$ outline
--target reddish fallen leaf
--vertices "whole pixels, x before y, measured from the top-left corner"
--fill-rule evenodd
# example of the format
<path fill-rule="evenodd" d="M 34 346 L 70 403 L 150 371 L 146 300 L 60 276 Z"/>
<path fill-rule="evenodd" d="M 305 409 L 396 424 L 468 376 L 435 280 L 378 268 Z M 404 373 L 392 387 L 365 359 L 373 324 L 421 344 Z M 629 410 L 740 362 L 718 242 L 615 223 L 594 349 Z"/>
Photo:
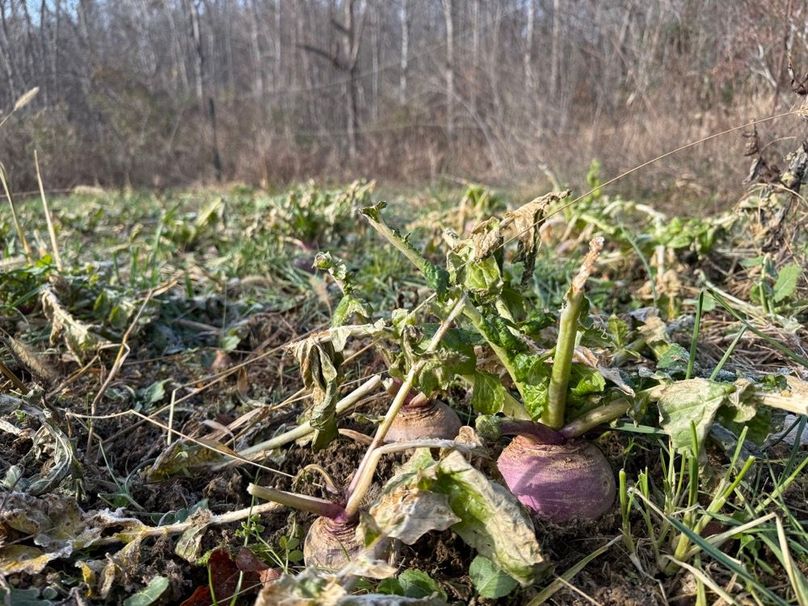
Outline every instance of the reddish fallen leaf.
<path fill-rule="evenodd" d="M 254 555 L 251 550 L 245 547 L 241 547 L 237 553 L 235 559 L 235 565 L 240 571 L 249 572 L 259 572 L 267 569 L 270 567 Z"/>
<path fill-rule="evenodd" d="M 225 548 L 218 548 L 212 552 L 208 562 L 209 576 L 217 602 L 229 601 L 237 589 L 240 573 L 242 576 L 240 591 L 244 593 L 251 593 L 264 584 L 272 582 L 281 576 L 280 572 L 270 568 L 248 549 L 242 546 L 237 553 L 234 560 Z M 209 584 L 197 587 L 191 596 L 183 602 L 181 606 L 210 606 L 212 598 Z"/>
<path fill-rule="evenodd" d="M 209 606 L 212 602 L 209 588 L 206 586 L 198 586 L 194 591 L 191 596 L 181 603 L 181 606 Z"/>

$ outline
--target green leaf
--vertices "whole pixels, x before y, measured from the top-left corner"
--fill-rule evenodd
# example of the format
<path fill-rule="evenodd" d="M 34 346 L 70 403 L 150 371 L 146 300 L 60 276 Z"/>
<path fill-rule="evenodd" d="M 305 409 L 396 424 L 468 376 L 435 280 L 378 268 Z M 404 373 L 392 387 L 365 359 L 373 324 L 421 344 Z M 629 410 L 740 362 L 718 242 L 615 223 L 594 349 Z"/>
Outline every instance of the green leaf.
<path fill-rule="evenodd" d="M 5 604 L 9 604 L 15 606 L 51 606 L 55 603 L 50 600 L 40 599 L 40 591 L 36 588 L 22 589 L 12 587 L 8 590 L 0 587 L 0 603 Z"/>
<path fill-rule="evenodd" d="M 595 393 L 601 393 L 605 388 L 606 382 L 604 377 L 597 369 L 581 364 L 573 363 L 571 370 L 570 384 L 570 391 L 572 396 L 579 398 Z"/>
<path fill-rule="evenodd" d="M 157 381 L 153 383 L 145 389 L 140 390 L 140 395 L 144 404 L 149 405 L 156 403 L 163 399 L 165 395 L 165 384 L 171 379 L 165 379 L 161 381 Z"/>
<path fill-rule="evenodd" d="M 387 595 L 404 595 L 404 590 L 397 578 L 388 578 L 383 580 L 376 586 L 376 592 Z"/>
<path fill-rule="evenodd" d="M 615 347 L 620 348 L 625 347 L 628 343 L 629 327 L 627 323 L 613 314 L 609 319 L 607 324 L 608 332 Z"/>
<path fill-rule="evenodd" d="M 155 576 L 144 589 L 123 601 L 124 606 L 148 606 L 158 600 L 169 586 L 169 580 L 165 577 L 159 576 Z"/>
<path fill-rule="evenodd" d="M 469 263 L 465 269 L 465 277 L 463 285 L 466 289 L 477 296 L 492 295 L 500 294 L 503 282 L 499 267 L 495 258 L 492 256 L 479 261 Z"/>
<path fill-rule="evenodd" d="M 673 343 L 666 347 L 662 346 L 657 348 L 658 356 L 657 368 L 670 371 L 684 371 L 687 367 L 689 356 L 689 352 L 682 346 L 676 343 Z"/>
<path fill-rule="evenodd" d="M 398 578 L 404 596 L 408 597 L 417 598 L 427 597 L 437 593 L 443 600 L 447 599 L 447 596 L 438 583 L 425 572 L 417 569 L 408 569 L 401 573 Z"/>
<path fill-rule="evenodd" d="M 422 269 L 428 285 L 437 293 L 438 297 L 442 297 L 448 289 L 449 281 L 449 275 L 446 270 L 429 262 L 425 262 Z"/>
<path fill-rule="evenodd" d="M 773 298 L 774 302 L 779 302 L 793 295 L 796 290 L 797 285 L 802 273 L 802 268 L 796 263 L 790 263 L 780 269 L 777 279 L 773 289 Z"/>
<path fill-rule="evenodd" d="M 241 341 L 241 337 L 235 333 L 230 333 L 221 337 L 219 341 L 219 347 L 225 352 L 231 352 L 235 350 Z"/>
<path fill-rule="evenodd" d="M 429 354 L 423 354 L 418 351 L 425 348 L 438 326 L 434 325 L 424 326 L 423 337 L 414 348 L 413 357 L 426 362 L 425 366 L 417 377 L 417 387 L 427 395 L 431 395 L 436 390 L 448 388 L 457 376 L 471 375 L 475 372 L 476 364 L 476 358 L 473 342 L 466 331 L 455 329 L 447 331 L 436 351 Z"/>
<path fill-rule="evenodd" d="M 360 322 L 367 322 L 371 315 L 371 311 L 367 303 L 351 294 L 345 294 L 340 301 L 333 313 L 331 324 L 332 327 L 338 327 L 346 324 L 350 321 L 355 314 Z"/>
<path fill-rule="evenodd" d="M 484 336 L 495 344 L 504 348 L 513 355 L 517 352 L 521 352 L 525 350 L 525 344 L 516 337 L 511 331 L 512 325 L 496 314 L 491 314 L 485 318 L 483 328 L 485 332 Z"/>
<path fill-rule="evenodd" d="M 489 599 L 496 599 L 506 596 L 518 586 L 518 582 L 495 566 L 488 558 L 478 555 L 472 562 L 468 571 L 475 588 L 480 596 Z"/>
<path fill-rule="evenodd" d="M 710 427 L 721 405 L 727 402 L 728 396 L 735 390 L 734 386 L 698 378 L 676 382 L 664 387 L 661 395 L 658 400 L 661 428 L 671 437 L 674 449 L 681 452 L 688 451 L 695 454 L 691 424 L 695 425 L 696 433 L 699 444 L 703 444 Z"/>
<path fill-rule="evenodd" d="M 491 415 L 501 412 L 506 399 L 506 390 L 499 378 L 489 373 L 481 371 L 477 371 L 473 374 L 474 380 L 471 401 L 471 405 L 478 413 Z"/>
<path fill-rule="evenodd" d="M 539 418 L 547 405 L 549 384 L 552 368 L 541 356 L 524 353 L 515 355 L 513 361 L 516 372 L 516 381 L 526 409 L 534 420 Z"/>

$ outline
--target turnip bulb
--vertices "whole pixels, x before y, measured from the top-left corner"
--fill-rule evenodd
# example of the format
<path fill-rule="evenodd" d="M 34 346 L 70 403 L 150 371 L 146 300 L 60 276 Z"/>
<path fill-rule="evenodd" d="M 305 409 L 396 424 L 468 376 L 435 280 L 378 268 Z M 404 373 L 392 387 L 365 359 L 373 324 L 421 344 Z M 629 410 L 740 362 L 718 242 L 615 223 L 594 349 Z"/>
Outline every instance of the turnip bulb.
<path fill-rule="evenodd" d="M 463 425 L 458 416 L 449 406 L 437 400 L 428 398 L 422 393 L 413 396 L 411 391 L 406 398 L 403 405 L 394 418 L 384 438 L 384 442 L 389 443 L 428 439 L 454 439 Z M 388 393 L 394 393 L 401 387 L 401 381 L 395 379 L 388 386 Z"/>
<path fill-rule="evenodd" d="M 385 438 L 385 442 L 401 442 L 425 439 L 453 439 L 457 436 L 462 424 L 457 414 L 448 406 L 440 401 L 432 400 L 423 400 L 417 397 L 402 407 L 392 424 Z"/>
<path fill-rule="evenodd" d="M 304 542 L 303 553 L 306 566 L 314 566 L 328 570 L 340 570 L 365 548 L 357 537 L 357 521 L 337 518 L 318 517 L 310 527 Z"/>
<path fill-rule="evenodd" d="M 511 492 L 527 507 L 546 520 L 559 524 L 575 520 L 595 520 L 612 508 L 616 492 L 616 485 L 613 471 L 604 455 L 594 444 L 581 440 L 573 440 L 560 443 L 544 443 L 532 436 L 518 434 L 502 452 L 497 462 L 497 466 Z"/>

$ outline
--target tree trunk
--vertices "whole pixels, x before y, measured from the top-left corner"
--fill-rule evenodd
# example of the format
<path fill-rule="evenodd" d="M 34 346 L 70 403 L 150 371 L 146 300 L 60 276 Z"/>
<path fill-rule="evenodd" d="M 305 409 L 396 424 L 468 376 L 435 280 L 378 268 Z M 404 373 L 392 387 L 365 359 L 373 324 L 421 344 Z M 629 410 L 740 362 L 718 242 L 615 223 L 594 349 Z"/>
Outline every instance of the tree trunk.
<path fill-rule="evenodd" d="M 216 180 L 222 181 L 222 166 L 221 157 L 218 147 L 218 140 L 214 97 L 210 93 L 205 104 L 205 56 L 201 33 L 198 4 L 192 0 L 184 0 L 188 11 L 190 34 L 195 52 L 194 68 L 197 99 L 202 113 L 206 111 L 211 133 L 212 142 L 211 160 Z"/>
<path fill-rule="evenodd" d="M 454 39 L 453 0 L 443 0 L 443 9 L 446 32 L 446 61 L 445 72 L 446 102 L 447 106 L 446 113 L 446 128 L 447 136 L 450 142 L 453 138 L 454 114 L 454 102 L 455 98 L 454 83 Z"/>
<path fill-rule="evenodd" d="M 10 44 L 8 36 L 8 30 L 5 9 L 5 4 L 3 0 L 0 0 L 0 20 L 2 20 L 2 38 L 0 38 L 0 56 L 3 62 L 3 66 L 5 71 L 8 84 L 9 94 L 9 98 L 8 103 L 12 103 L 18 98 L 18 92 L 15 83 L 14 70 L 12 61 L 12 57 L 9 50 Z"/>
<path fill-rule="evenodd" d="M 350 158 L 354 159 L 357 154 L 357 133 L 358 121 L 357 110 L 356 61 L 351 60 L 354 49 L 355 26 L 354 19 L 354 0 L 344 0 L 343 6 L 344 12 L 343 18 L 344 22 L 344 29 L 342 38 L 343 44 L 343 52 L 346 59 L 349 76 L 348 82 L 346 82 L 346 106 L 347 132 Z"/>
<path fill-rule="evenodd" d="M 257 4 L 257 0 L 253 0 L 251 4 L 252 14 L 250 33 L 254 62 L 254 90 L 258 97 L 257 103 L 263 108 L 265 97 L 265 89 L 263 73 L 264 73 L 262 53 L 259 36 L 259 13 Z M 263 110 L 261 113 L 263 117 Z"/>
<path fill-rule="evenodd" d="M 523 65 L 525 81 L 525 85 L 529 93 L 533 91 L 534 85 L 534 76 L 532 66 L 532 55 L 534 32 L 534 5 L 533 0 L 528 0 L 526 8 L 527 10 L 527 19 L 525 48 L 523 58 Z"/>
<path fill-rule="evenodd" d="M 380 73 L 380 58 L 381 50 L 380 45 L 381 23 L 380 8 L 379 4 L 375 3 L 372 9 L 371 40 L 371 76 L 372 80 L 371 93 L 371 118 L 374 123 L 378 121 L 379 115 Z"/>
<path fill-rule="evenodd" d="M 552 28 L 551 43 L 550 85 L 549 87 L 550 97 L 555 97 L 557 93 L 557 83 L 559 75 L 559 65 L 560 59 L 559 55 L 560 49 L 560 0 L 553 0 Z"/>
<path fill-rule="evenodd" d="M 474 82 L 471 87 L 470 96 L 471 114 L 477 115 L 477 101 L 479 84 L 477 80 L 477 74 L 479 73 L 480 51 L 480 8 L 481 0 L 474 0 L 472 7 L 472 62 L 471 69 Z"/>
<path fill-rule="evenodd" d="M 409 28 L 408 5 L 408 0 L 402 0 L 400 12 L 401 42 L 400 55 L 399 97 L 399 102 L 402 106 L 406 103 L 407 93 L 407 81 L 409 42 Z"/>

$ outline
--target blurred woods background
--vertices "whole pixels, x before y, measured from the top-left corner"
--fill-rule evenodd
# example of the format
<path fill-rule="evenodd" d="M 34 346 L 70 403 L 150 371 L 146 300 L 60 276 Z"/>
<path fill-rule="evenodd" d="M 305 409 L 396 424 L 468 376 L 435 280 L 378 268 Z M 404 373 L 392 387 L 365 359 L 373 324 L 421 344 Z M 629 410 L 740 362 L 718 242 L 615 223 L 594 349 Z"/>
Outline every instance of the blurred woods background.
<path fill-rule="evenodd" d="M 787 66 L 789 52 L 796 60 L 808 54 L 808 5 L 803 0 L 0 0 L 0 106 L 7 112 L 24 91 L 39 85 L 39 97 L 3 127 L 0 155 L 18 191 L 35 185 L 33 151 L 38 149 L 48 188 L 79 184 L 166 186 L 223 179 L 269 184 L 307 177 L 374 176 L 401 182 L 421 182 L 441 175 L 506 183 L 539 182 L 548 172 L 566 180 L 582 176 L 591 159 L 600 158 L 608 175 L 707 134 L 794 106 Z M 745 171 L 742 136 L 734 134 L 665 162 L 642 174 L 633 186 L 658 193 L 673 190 L 701 197 L 739 185 Z M 797 118 L 765 129 L 764 143 L 793 131 Z"/>

